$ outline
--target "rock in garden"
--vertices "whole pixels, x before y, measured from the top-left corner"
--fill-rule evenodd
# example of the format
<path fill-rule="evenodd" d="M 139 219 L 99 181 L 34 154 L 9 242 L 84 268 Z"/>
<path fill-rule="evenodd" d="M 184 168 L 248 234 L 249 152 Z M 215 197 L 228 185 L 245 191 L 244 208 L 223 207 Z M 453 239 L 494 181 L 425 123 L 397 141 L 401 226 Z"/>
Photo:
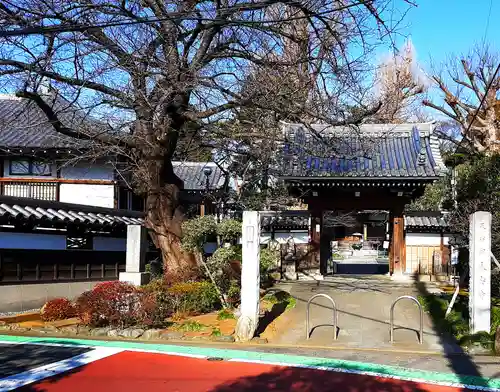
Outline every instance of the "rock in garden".
<path fill-rule="evenodd" d="M 65 326 L 67 327 L 63 327 L 60 329 L 62 333 L 70 335 L 77 335 L 78 333 L 78 327 L 76 326 Z"/>
<path fill-rule="evenodd" d="M 25 327 L 21 327 L 17 324 L 11 324 L 10 327 L 11 330 L 18 332 L 25 332 L 30 330 L 30 328 Z"/>
<path fill-rule="evenodd" d="M 121 331 L 120 330 L 119 336 L 127 338 L 131 338 L 135 339 L 140 337 L 144 333 L 144 329 L 134 328 L 128 328 Z"/>
<path fill-rule="evenodd" d="M 31 328 L 31 331 L 36 333 L 45 334 L 53 334 L 58 332 L 57 328 L 48 326 L 44 326 L 46 327 L 35 327 Z"/>
<path fill-rule="evenodd" d="M 500 355 L 500 326 L 499 326 L 496 331 L 495 338 L 495 352 Z"/>
<path fill-rule="evenodd" d="M 30 331 L 30 328 L 20 327 L 15 324 L 11 326 L 11 330 L 13 330 L 17 333 L 21 333 Z"/>
<path fill-rule="evenodd" d="M 110 331 L 109 329 L 107 336 L 112 337 L 119 337 L 121 331 L 116 329 L 111 329 Z"/>
<path fill-rule="evenodd" d="M 89 327 L 85 326 L 78 326 L 78 334 L 81 335 L 90 335 L 90 333 L 91 329 Z"/>
<path fill-rule="evenodd" d="M 222 342 L 231 343 L 235 342 L 235 340 L 234 336 L 230 335 L 224 335 L 220 336 L 216 336 L 214 340 L 218 342 Z"/>
<path fill-rule="evenodd" d="M 155 339 L 159 339 L 161 334 L 164 331 L 161 329 L 148 329 L 150 330 L 146 330 L 141 337 L 142 339 L 151 340 Z"/>
<path fill-rule="evenodd" d="M 161 339 L 170 340 L 179 340 L 183 338 L 183 333 L 179 331 L 165 331 L 159 335 Z"/>
<path fill-rule="evenodd" d="M 103 336 L 107 336 L 108 332 L 109 332 L 109 328 L 95 328 L 90 331 L 90 335 L 93 336 L 98 336 L 96 337 Z"/>
<path fill-rule="evenodd" d="M 259 344 L 267 344 L 268 342 L 267 338 L 254 337 L 251 341 L 251 342 Z"/>

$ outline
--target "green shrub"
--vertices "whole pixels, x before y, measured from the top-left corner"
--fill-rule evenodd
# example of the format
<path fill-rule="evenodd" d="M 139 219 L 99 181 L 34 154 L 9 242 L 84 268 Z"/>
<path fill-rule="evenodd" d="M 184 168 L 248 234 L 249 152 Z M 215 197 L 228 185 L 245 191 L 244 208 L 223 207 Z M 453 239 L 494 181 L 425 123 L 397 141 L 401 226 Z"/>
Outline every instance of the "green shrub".
<path fill-rule="evenodd" d="M 220 222 L 217 226 L 216 230 L 218 235 L 219 235 L 222 242 L 228 242 L 233 243 L 241 236 L 242 230 L 242 224 L 239 220 L 228 219 Z"/>
<path fill-rule="evenodd" d="M 212 282 L 204 281 L 202 282 L 191 282 L 177 283 L 168 288 L 168 294 L 172 299 L 173 311 L 175 312 L 200 314 L 201 313 L 207 313 L 217 309 L 221 306 L 219 297 L 216 289 Z"/>
<path fill-rule="evenodd" d="M 492 306 L 491 311 L 491 332 L 492 334 L 496 333 L 497 328 L 500 326 L 500 307 L 494 306 Z"/>
<path fill-rule="evenodd" d="M 241 248 L 235 246 L 226 247 L 218 248 L 207 260 L 207 264 L 220 269 L 227 267 L 229 263 L 234 260 L 238 260 L 241 261 Z"/>
<path fill-rule="evenodd" d="M 229 303 L 233 306 L 235 306 L 239 301 L 240 303 L 241 293 L 241 285 L 238 281 L 234 280 L 230 281 L 230 286 L 227 293 L 227 298 Z"/>
<path fill-rule="evenodd" d="M 201 251 L 209 238 L 215 236 L 217 232 L 217 223 L 214 216 L 208 215 L 198 217 L 185 221 L 182 225 L 182 229 L 183 235 L 181 243 L 184 249 L 191 252 L 196 251 Z"/>
<path fill-rule="evenodd" d="M 500 298 L 500 270 L 496 268 L 491 271 L 491 296 L 494 297 Z"/>
<path fill-rule="evenodd" d="M 265 248 L 260 250 L 260 268 L 261 276 L 264 277 L 272 270 L 278 266 L 280 256 L 279 251 L 268 249 L 270 248 Z"/>
<path fill-rule="evenodd" d="M 155 307 L 150 312 L 151 323 L 156 325 L 161 326 L 166 324 L 165 320 L 173 313 L 173 302 L 171 297 L 168 293 L 168 284 L 166 280 L 162 278 L 158 278 L 153 280 L 149 283 L 141 288 L 143 292 L 147 293 L 152 298 L 154 298 L 154 303 Z"/>
<path fill-rule="evenodd" d="M 176 329 L 183 332 L 198 332 L 204 329 L 206 326 L 196 321 L 186 321 L 179 325 Z"/>
<path fill-rule="evenodd" d="M 336 253 L 332 253 L 332 260 L 344 260 L 345 258 L 341 253 L 335 252 Z"/>
<path fill-rule="evenodd" d="M 361 250 L 363 246 L 361 243 L 355 243 L 351 245 L 351 248 L 354 250 Z"/>
<path fill-rule="evenodd" d="M 207 259 L 206 263 L 207 267 L 220 290 L 225 294 L 228 292 L 232 279 L 239 278 L 236 273 L 240 271 L 234 271 L 231 265 L 231 262 L 236 261 L 241 263 L 241 248 L 236 246 L 232 246 L 226 247 L 219 248 Z"/>
<path fill-rule="evenodd" d="M 265 301 L 273 305 L 282 303 L 286 305 L 286 309 L 291 309 L 295 307 L 296 305 L 296 299 L 289 294 L 288 292 L 279 290 L 281 291 L 275 291 L 267 293 L 263 298 Z"/>
<path fill-rule="evenodd" d="M 235 319 L 234 313 L 226 309 L 223 309 L 218 312 L 218 314 L 217 319 L 220 320 Z"/>
<path fill-rule="evenodd" d="M 463 342 L 464 337 L 469 336 L 469 320 L 467 298 L 468 297 L 459 295 L 450 313 L 445 317 L 446 311 L 452 297 L 451 294 L 436 295 L 430 294 L 423 296 L 419 296 L 418 299 L 425 311 L 429 312 L 437 329 L 441 332 L 449 334 L 455 337 L 459 342 Z"/>

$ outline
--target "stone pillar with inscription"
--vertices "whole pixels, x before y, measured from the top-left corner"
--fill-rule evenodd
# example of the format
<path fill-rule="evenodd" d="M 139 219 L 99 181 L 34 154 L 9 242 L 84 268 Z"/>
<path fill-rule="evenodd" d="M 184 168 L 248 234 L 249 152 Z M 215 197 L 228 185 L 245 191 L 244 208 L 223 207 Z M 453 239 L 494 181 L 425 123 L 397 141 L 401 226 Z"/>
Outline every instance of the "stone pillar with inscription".
<path fill-rule="evenodd" d="M 258 325 L 259 317 L 260 291 L 260 216 L 259 212 L 253 211 L 244 211 L 243 215 L 242 234 L 242 266 L 241 275 L 241 314 L 237 322 L 235 333 L 235 339 L 242 342 L 250 340 L 253 338 Z"/>
<path fill-rule="evenodd" d="M 470 324 L 470 332 L 473 334 L 483 331 L 490 332 L 491 324 L 490 314 L 491 302 L 491 213 L 483 211 L 478 211 L 470 216 L 469 237 L 469 261 L 470 267 L 469 302 Z"/>
<path fill-rule="evenodd" d="M 148 283 L 151 275 L 145 271 L 146 255 L 148 243 L 147 238 L 147 231 L 145 227 L 141 225 L 127 225 L 126 258 L 126 271 L 119 274 L 119 280 L 139 286 Z"/>

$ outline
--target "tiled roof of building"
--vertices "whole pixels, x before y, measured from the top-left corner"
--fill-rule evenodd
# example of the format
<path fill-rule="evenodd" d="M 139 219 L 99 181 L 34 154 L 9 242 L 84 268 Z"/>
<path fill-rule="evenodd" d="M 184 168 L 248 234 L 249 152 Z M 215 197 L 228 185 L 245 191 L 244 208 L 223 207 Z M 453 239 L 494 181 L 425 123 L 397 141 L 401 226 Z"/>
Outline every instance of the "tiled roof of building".
<path fill-rule="evenodd" d="M 405 214 L 404 218 L 405 228 L 418 228 L 422 229 L 427 228 L 440 228 L 445 229 L 449 227 L 447 222 L 446 215 L 439 213 L 412 212 Z"/>
<path fill-rule="evenodd" d="M 59 133 L 54 129 L 41 109 L 31 100 L 17 97 L 13 95 L 0 95 L 0 147 L 13 149 L 18 148 L 32 148 L 36 149 L 43 148 L 77 148 L 86 146 L 84 141 L 66 136 Z M 50 104 L 66 126 L 76 129 L 88 129 L 92 127 L 89 118 L 85 116 L 84 112 L 68 102 L 50 95 L 45 100 Z"/>
<path fill-rule="evenodd" d="M 324 125 L 312 125 L 310 129 L 300 124 L 284 124 L 285 139 L 280 177 L 289 178 L 375 178 L 397 178 L 434 179 L 442 174 L 446 169 L 441 158 L 438 139 L 432 134 L 433 128 L 431 122 L 422 124 L 401 124 L 397 125 L 381 124 L 364 124 L 355 129 L 347 127 L 331 127 Z"/>
<path fill-rule="evenodd" d="M 207 190 L 207 178 L 208 176 L 208 188 L 212 190 L 221 188 L 225 185 L 226 178 L 225 174 L 221 168 L 214 162 L 189 162 L 175 161 L 177 162 L 172 162 L 175 174 L 182 180 L 184 181 L 184 189 L 188 190 L 199 191 Z"/>
<path fill-rule="evenodd" d="M 72 225 L 79 225 L 93 228 L 97 230 L 110 230 L 123 229 L 130 224 L 143 224 L 144 220 L 144 213 L 129 211 L 87 206 L 51 201 L 37 200 L 25 198 L 4 196 L 0 196 L 0 222 L 3 224 L 20 224 L 25 223 L 43 227 L 51 227 L 62 228 Z"/>

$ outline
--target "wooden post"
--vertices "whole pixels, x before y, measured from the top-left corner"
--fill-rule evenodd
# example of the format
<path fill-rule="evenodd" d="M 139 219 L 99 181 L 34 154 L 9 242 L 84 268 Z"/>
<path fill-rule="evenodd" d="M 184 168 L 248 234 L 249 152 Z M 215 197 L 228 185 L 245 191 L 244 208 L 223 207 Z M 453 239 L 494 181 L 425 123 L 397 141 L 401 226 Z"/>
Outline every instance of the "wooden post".
<path fill-rule="evenodd" d="M 200 206 L 200 216 L 204 216 L 205 214 L 205 205 L 203 200 Z"/>
<path fill-rule="evenodd" d="M 320 266 L 320 249 L 321 227 L 321 218 L 322 212 L 318 211 L 311 211 L 311 240 L 310 247 L 311 245 L 310 260 L 310 265 L 319 265 L 320 269 L 322 273 L 326 273 L 326 266 Z"/>
<path fill-rule="evenodd" d="M 392 245 L 393 261 L 393 273 L 400 275 L 402 275 L 405 270 L 405 252 L 404 221 L 401 211 L 394 214 L 393 223 Z"/>
<path fill-rule="evenodd" d="M 394 272 L 394 265 L 395 267 L 394 258 L 394 215 L 391 210 L 391 212 L 389 212 L 389 234 L 390 238 L 389 247 L 389 272 L 391 276 Z"/>
<path fill-rule="evenodd" d="M 406 267 L 405 253 L 404 223 L 403 217 L 400 215 L 394 217 L 393 241 L 394 245 L 394 273 L 399 274 L 403 274 Z"/>

